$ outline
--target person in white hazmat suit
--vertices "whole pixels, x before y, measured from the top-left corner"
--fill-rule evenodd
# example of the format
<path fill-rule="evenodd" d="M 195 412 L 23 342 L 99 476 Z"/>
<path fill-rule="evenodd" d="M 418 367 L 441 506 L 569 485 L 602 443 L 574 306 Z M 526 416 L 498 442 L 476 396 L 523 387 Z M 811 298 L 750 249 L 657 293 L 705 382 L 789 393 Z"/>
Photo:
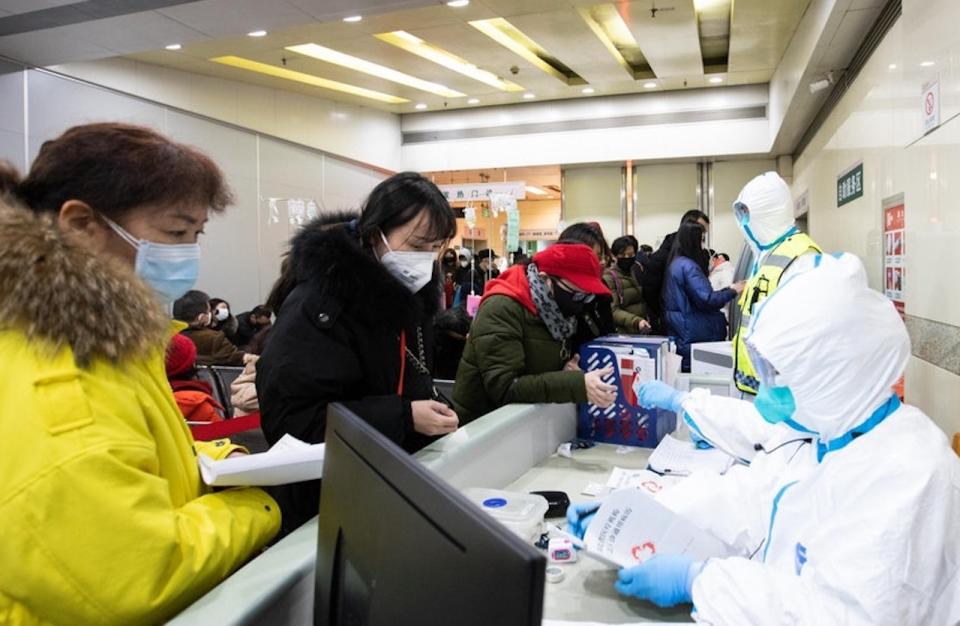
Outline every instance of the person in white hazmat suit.
<path fill-rule="evenodd" d="M 757 376 L 745 340 L 752 319 L 759 307 L 793 276 L 810 268 L 821 252 L 819 246 L 807 235 L 798 230 L 795 223 L 793 203 L 788 185 L 776 172 L 770 171 L 755 177 L 744 186 L 733 206 L 739 228 L 754 252 L 755 260 L 750 278 L 738 303 L 741 313 L 741 321 L 733 340 L 735 360 L 735 384 L 747 394 L 757 393 Z M 772 426 L 740 402 L 729 398 L 712 396 L 704 390 L 694 390 L 684 418 L 694 440 L 703 440 L 746 462 L 750 462 L 759 450 L 772 450 L 787 442 L 809 437 L 804 428 L 789 419 L 779 426 Z M 658 396 L 647 388 L 640 391 L 647 396 L 648 405 L 670 408 L 656 403 Z"/>
<path fill-rule="evenodd" d="M 918 409 L 901 403 L 891 390 L 905 369 L 911 346 L 899 314 L 883 295 L 869 288 L 862 263 L 854 255 L 821 256 L 816 266 L 785 283 L 757 312 L 747 339 L 762 382 L 755 405 L 736 399 L 744 414 L 754 410 L 767 422 L 793 421 L 813 438 L 808 441 L 793 441 L 757 455 L 750 466 L 736 465 L 724 475 L 698 473 L 661 493 L 659 501 L 736 548 L 742 556 L 694 562 L 685 555 L 659 554 L 639 566 L 621 570 L 616 587 L 620 592 L 666 606 L 692 601 L 696 622 L 718 625 L 935 625 L 960 623 L 960 461 L 949 448 L 944 434 Z M 586 505 L 574 505 L 567 514 L 572 532 L 580 534 L 588 520 Z M 677 407 L 684 411 L 695 399 L 665 386 L 656 392 L 674 394 Z"/>

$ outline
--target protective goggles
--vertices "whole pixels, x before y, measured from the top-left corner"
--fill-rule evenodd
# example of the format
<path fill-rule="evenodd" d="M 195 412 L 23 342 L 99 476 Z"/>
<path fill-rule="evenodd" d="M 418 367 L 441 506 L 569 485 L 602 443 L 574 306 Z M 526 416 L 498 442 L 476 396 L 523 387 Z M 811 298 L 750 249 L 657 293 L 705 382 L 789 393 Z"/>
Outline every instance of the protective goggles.
<path fill-rule="evenodd" d="M 589 303 L 593 301 L 595 297 L 594 294 L 580 291 L 576 291 L 569 288 L 560 281 L 556 281 L 556 284 L 565 291 L 571 294 L 571 298 L 574 302 L 581 303 Z"/>
<path fill-rule="evenodd" d="M 741 223 L 745 223 L 749 220 L 749 216 L 750 212 L 748 206 L 741 202 L 737 201 L 733 203 L 733 207 L 736 219 Z"/>
<path fill-rule="evenodd" d="M 780 381 L 780 374 L 772 364 L 764 357 L 747 341 L 747 351 L 754 369 L 761 384 L 770 387 L 776 387 L 781 386 Z"/>

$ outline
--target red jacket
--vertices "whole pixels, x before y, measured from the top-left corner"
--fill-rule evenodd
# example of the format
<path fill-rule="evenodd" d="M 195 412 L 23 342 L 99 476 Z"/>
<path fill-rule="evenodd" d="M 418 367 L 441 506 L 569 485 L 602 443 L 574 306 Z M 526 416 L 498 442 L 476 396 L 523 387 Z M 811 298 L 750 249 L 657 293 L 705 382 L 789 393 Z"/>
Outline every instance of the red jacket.
<path fill-rule="evenodd" d="M 526 275 L 527 265 L 514 265 L 506 270 L 498 277 L 487 282 L 480 305 L 492 295 L 505 295 L 517 301 L 535 316 L 540 317 L 530 292 L 530 286 Z"/>

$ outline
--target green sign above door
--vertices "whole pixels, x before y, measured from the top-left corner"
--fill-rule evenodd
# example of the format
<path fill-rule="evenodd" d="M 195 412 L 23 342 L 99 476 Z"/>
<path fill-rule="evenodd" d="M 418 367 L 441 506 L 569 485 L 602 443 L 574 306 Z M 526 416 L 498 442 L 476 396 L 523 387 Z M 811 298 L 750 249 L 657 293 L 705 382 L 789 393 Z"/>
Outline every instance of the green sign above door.
<path fill-rule="evenodd" d="M 845 204 L 863 196 L 863 164 L 860 163 L 837 178 L 837 206 L 839 207 Z"/>

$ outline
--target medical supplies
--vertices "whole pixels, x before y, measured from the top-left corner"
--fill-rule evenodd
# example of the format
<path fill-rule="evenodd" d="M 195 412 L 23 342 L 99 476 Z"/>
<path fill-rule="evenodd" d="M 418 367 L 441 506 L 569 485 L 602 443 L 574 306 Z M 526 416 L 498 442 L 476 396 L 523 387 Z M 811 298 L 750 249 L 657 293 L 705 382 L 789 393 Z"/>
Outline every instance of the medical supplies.
<path fill-rule="evenodd" d="M 494 518 L 525 540 L 532 543 L 539 537 L 546 512 L 549 506 L 546 499 L 537 495 L 481 488 L 468 488 L 463 491 L 465 496 Z"/>

